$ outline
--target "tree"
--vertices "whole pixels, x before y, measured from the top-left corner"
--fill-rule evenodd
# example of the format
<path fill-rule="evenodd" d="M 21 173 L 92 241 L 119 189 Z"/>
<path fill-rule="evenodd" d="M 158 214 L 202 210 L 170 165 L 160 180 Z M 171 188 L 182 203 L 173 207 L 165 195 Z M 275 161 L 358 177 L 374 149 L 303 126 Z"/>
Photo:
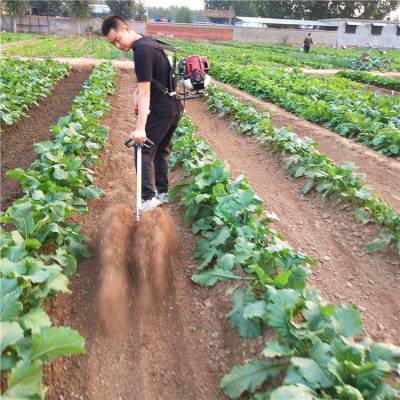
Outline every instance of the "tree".
<path fill-rule="evenodd" d="M 35 9 L 36 13 L 35 15 L 37 15 L 58 16 L 63 14 L 63 2 L 60 0 L 28 0 L 28 5 L 33 9 Z"/>
<path fill-rule="evenodd" d="M 231 2 L 235 11 L 235 15 L 244 16 L 295 19 L 309 19 L 314 20 L 332 18 L 351 18 L 374 19 L 381 19 L 391 11 L 397 8 L 400 4 L 400 0 L 328 0 L 324 1 L 316 0 L 280 0 L 276 1 L 252 1 L 244 2 L 238 1 Z M 205 9 L 229 9 L 230 1 L 213 1 L 205 0 Z"/>
<path fill-rule="evenodd" d="M 69 14 L 77 20 L 78 24 L 78 35 L 82 34 L 81 33 L 81 19 L 84 19 L 89 17 L 91 13 L 91 9 L 90 6 L 91 0 L 72 0 L 68 1 L 68 6 Z"/>
<path fill-rule="evenodd" d="M 146 20 L 148 18 L 144 3 L 142 0 L 139 0 L 139 1 L 136 6 L 135 19 L 135 20 L 142 21 Z"/>
<path fill-rule="evenodd" d="M 110 8 L 113 14 L 116 14 L 128 20 L 134 18 L 134 17 L 136 13 L 136 1 L 134 0 L 107 0 L 106 2 L 107 4 Z"/>
<path fill-rule="evenodd" d="M 232 3 L 236 3 L 236 1 L 229 1 L 209 0 L 205 0 L 204 3 L 204 7 L 205 9 L 218 10 L 229 10 L 231 6 Z"/>
<path fill-rule="evenodd" d="M 191 23 L 192 21 L 192 15 L 191 11 L 188 7 L 184 6 L 182 6 L 177 8 L 175 16 L 175 21 L 173 22 L 180 23 Z"/>
<path fill-rule="evenodd" d="M 362 1 L 363 11 L 362 18 L 381 19 L 394 10 L 400 5 L 400 1 L 396 0 L 376 0 L 374 1 Z"/>
<path fill-rule="evenodd" d="M 23 14 L 27 9 L 27 4 L 25 0 L 3 0 L 4 7 L 8 14 L 11 15 L 13 24 L 13 32 L 16 33 L 17 31 L 16 17 L 19 16 L 23 15 Z"/>

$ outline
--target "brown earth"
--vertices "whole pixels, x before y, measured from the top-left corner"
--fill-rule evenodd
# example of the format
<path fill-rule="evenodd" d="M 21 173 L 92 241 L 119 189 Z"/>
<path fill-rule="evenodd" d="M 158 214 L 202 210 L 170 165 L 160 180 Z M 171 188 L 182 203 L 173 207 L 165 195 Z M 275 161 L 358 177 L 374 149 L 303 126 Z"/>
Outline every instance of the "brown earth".
<path fill-rule="evenodd" d="M 254 138 L 236 135 L 236 131 L 229 128 L 229 120 L 220 119 L 215 115 L 208 113 L 204 101 L 187 102 L 187 113 L 199 128 L 198 132 L 215 151 L 218 157 L 227 161 L 234 176 L 243 175 L 248 178 L 255 191 L 265 202 L 267 209 L 276 213 L 279 219 L 274 225 L 295 249 L 303 252 L 318 261 L 310 282 L 319 288 L 326 299 L 334 303 L 351 303 L 357 305 L 361 312 L 366 332 L 376 339 L 399 343 L 400 333 L 399 317 L 400 313 L 400 261 L 394 250 L 369 255 L 363 248 L 366 242 L 375 238 L 378 230 L 375 225 L 362 226 L 355 221 L 350 210 L 343 210 L 315 194 L 303 195 L 299 192 L 305 182 L 288 176 L 281 162 L 281 157 L 273 152 L 267 147 L 260 145 Z"/>
<path fill-rule="evenodd" d="M 11 205 L 14 200 L 22 195 L 22 191 L 18 182 L 10 179 L 6 177 L 6 172 L 17 167 L 25 169 L 28 168 L 37 155 L 33 150 L 33 144 L 51 138 L 52 134 L 50 131 L 51 126 L 57 123 L 60 117 L 67 115 L 70 111 L 73 100 L 81 89 L 84 81 L 88 76 L 90 72 L 90 68 L 86 67 L 81 67 L 77 69 L 73 68 L 70 72 L 69 76 L 57 82 L 48 96 L 40 101 L 38 106 L 34 105 L 27 110 L 27 115 L 23 117 L 11 126 L 1 126 L 1 209 L 4 210 Z"/>
<path fill-rule="evenodd" d="M 224 315 L 231 309 L 224 292 L 228 286 L 220 285 L 212 289 L 202 288 L 192 283 L 190 278 L 195 268 L 194 253 L 195 236 L 182 224 L 183 210 L 179 205 L 172 204 L 165 207 L 176 223 L 178 250 L 172 256 L 168 269 L 156 275 L 165 277 L 166 282 L 155 281 L 152 290 L 166 284 L 167 292 L 165 296 L 152 297 L 151 302 L 143 301 L 144 292 L 138 285 L 143 269 L 117 272 L 115 287 L 121 288 L 122 315 L 127 315 L 127 324 L 121 323 L 121 315 L 112 316 L 112 305 L 108 310 L 108 321 L 101 318 L 102 303 L 97 301 L 102 292 L 104 257 L 115 266 L 124 264 L 126 256 L 137 260 L 129 268 L 137 268 L 137 263 L 146 263 L 134 256 L 139 248 L 149 255 L 152 243 L 142 240 L 153 235 L 158 244 L 154 250 L 153 261 L 166 252 L 161 248 L 159 225 L 149 226 L 144 216 L 140 224 L 144 223 L 136 238 L 129 239 L 129 226 L 133 226 L 133 211 L 135 207 L 135 180 L 133 168 L 132 150 L 122 145 L 127 133 L 134 129 L 132 96 L 135 86 L 131 72 L 120 70 L 116 94 L 111 98 L 112 110 L 104 122 L 110 129 L 108 141 L 104 150 L 101 164 L 97 169 L 95 184 L 106 192 L 105 196 L 90 203 L 90 215 L 80 219 L 91 257 L 80 263 L 79 272 L 72 277 L 70 287 L 72 295 L 59 295 L 49 303 L 49 310 L 56 324 L 67 325 L 79 330 L 86 339 L 87 353 L 81 356 L 67 357 L 51 363 L 47 369 L 47 383 L 49 390 L 46 399 L 136 400 L 190 400 L 215 400 L 225 398 L 218 388 L 220 378 L 239 361 L 256 354 L 262 348 L 260 340 L 242 341 L 229 325 Z M 171 184 L 182 181 L 182 173 L 178 170 L 171 174 Z M 171 223 L 167 221 L 163 224 L 169 228 L 166 240 L 170 241 Z M 113 336 L 113 321 L 122 334 Z M 110 212 L 115 217 L 110 231 Z M 119 293 L 112 290 L 109 299 Z M 124 250 L 124 242 L 128 247 L 128 256 Z M 149 218 L 161 219 L 160 214 Z M 115 228 L 115 235 L 110 235 Z M 112 247 L 115 253 L 112 258 Z"/>
<path fill-rule="evenodd" d="M 237 97 L 242 101 L 248 101 L 253 103 L 259 111 L 268 111 L 274 125 L 279 128 L 290 125 L 295 133 L 302 137 L 307 136 L 315 140 L 318 144 L 318 150 L 324 153 L 331 159 L 338 164 L 346 162 L 353 162 L 358 168 L 358 172 L 365 174 L 364 181 L 373 188 L 375 194 L 388 202 L 396 211 L 400 212 L 400 160 L 389 158 L 380 154 L 373 150 L 351 140 L 343 137 L 336 133 L 304 119 L 284 110 L 275 104 L 261 100 L 229 85 L 214 80 L 216 84 Z"/>
<path fill-rule="evenodd" d="M 363 84 L 361 84 L 365 87 L 378 93 L 379 94 L 394 96 L 396 95 L 396 96 L 400 95 L 400 93 L 399 91 L 390 89 L 375 85 Z"/>

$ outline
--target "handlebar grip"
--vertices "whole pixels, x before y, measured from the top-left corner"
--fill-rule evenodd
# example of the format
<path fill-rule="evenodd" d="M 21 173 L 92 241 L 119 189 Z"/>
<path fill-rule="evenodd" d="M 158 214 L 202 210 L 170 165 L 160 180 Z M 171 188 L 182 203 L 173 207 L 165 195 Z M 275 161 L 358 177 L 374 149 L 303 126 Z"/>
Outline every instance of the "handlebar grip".
<path fill-rule="evenodd" d="M 151 148 L 155 145 L 154 144 L 148 137 L 143 143 L 136 143 L 133 138 L 129 138 L 124 141 L 125 146 L 129 147 L 127 148 L 134 147 L 145 147 L 150 149 Z"/>
<path fill-rule="evenodd" d="M 129 148 L 135 146 L 135 142 L 134 142 L 133 138 L 129 138 L 124 141 L 125 146 L 127 146 Z"/>

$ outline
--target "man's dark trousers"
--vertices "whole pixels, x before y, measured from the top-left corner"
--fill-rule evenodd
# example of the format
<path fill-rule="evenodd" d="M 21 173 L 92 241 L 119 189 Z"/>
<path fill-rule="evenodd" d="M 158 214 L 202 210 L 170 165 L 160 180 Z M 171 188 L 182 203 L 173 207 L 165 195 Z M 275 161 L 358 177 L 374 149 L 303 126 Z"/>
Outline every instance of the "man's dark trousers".
<path fill-rule="evenodd" d="M 170 145 L 172 137 L 182 114 L 164 114 L 155 112 L 151 112 L 148 117 L 145 129 L 146 135 L 155 145 L 151 148 L 142 147 L 142 200 L 148 200 L 155 196 L 154 187 L 154 181 L 157 191 L 160 193 L 168 192 L 168 157 L 170 153 Z"/>
<path fill-rule="evenodd" d="M 310 48 L 310 46 L 304 46 L 304 52 L 307 53 L 309 52 Z"/>

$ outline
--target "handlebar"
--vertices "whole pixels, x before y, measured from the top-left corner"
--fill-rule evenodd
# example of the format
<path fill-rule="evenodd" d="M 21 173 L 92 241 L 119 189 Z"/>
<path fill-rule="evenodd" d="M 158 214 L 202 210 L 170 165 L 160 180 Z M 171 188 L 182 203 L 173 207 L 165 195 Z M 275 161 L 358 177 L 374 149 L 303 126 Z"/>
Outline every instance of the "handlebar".
<path fill-rule="evenodd" d="M 149 149 L 153 147 L 154 145 L 154 143 L 148 138 L 142 143 L 138 142 L 138 143 L 135 142 L 133 138 L 129 138 L 124 141 L 125 146 L 129 148 L 132 147 L 144 147 Z"/>

